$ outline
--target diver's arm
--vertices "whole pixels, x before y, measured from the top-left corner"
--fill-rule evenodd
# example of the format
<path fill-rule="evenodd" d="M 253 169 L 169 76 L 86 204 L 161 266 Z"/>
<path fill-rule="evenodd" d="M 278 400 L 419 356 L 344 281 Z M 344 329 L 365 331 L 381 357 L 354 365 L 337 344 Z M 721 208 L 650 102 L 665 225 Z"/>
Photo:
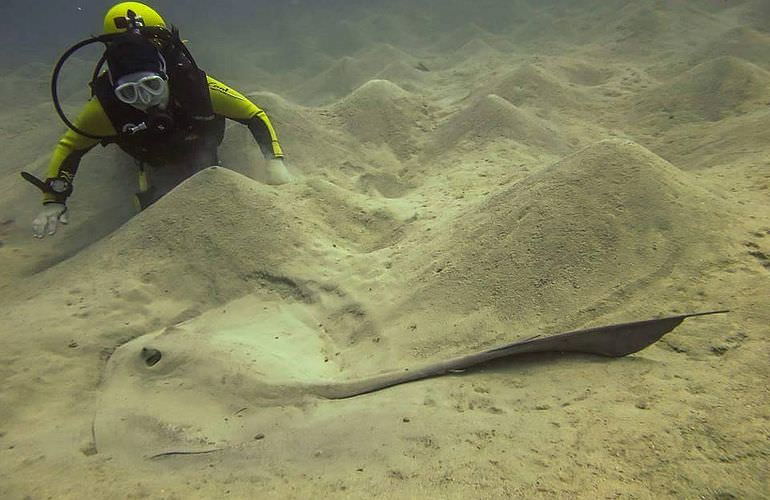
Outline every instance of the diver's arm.
<path fill-rule="evenodd" d="M 68 130 L 61 138 L 54 150 L 46 174 L 46 180 L 63 178 L 71 185 L 77 172 L 82 157 L 99 142 L 99 140 L 83 136 L 72 130 Z M 94 98 L 85 105 L 75 122 L 76 127 L 90 134 L 108 136 L 116 135 L 114 129 L 98 100 Z M 61 193 L 45 193 L 43 203 L 64 203 L 71 192 Z"/>
<path fill-rule="evenodd" d="M 267 159 L 274 158 L 283 158 L 283 153 L 275 132 L 269 119 L 264 111 L 260 109 L 257 113 L 248 120 L 244 120 L 240 122 L 247 125 L 257 143 L 258 143 L 263 154 Z"/>
<path fill-rule="evenodd" d="M 82 156 L 95 146 L 99 140 L 83 136 L 69 129 L 59 141 L 52 155 L 48 167 L 45 184 L 27 173 L 24 178 L 44 190 L 43 207 L 37 216 L 32 221 L 33 235 L 37 238 L 55 234 L 59 223 L 66 224 L 68 220 L 66 201 L 72 191 L 71 187 Z M 96 99 L 92 99 L 85 106 L 76 120 L 76 127 L 87 133 L 106 136 L 115 135 L 114 129 L 99 103 Z M 60 185 L 64 180 L 65 189 L 61 192 L 53 191 L 54 181 Z"/>
<path fill-rule="evenodd" d="M 266 159 L 283 158 L 284 155 L 275 131 L 266 113 L 240 93 L 211 77 L 207 76 L 212 103 L 215 114 L 221 115 L 247 125 Z"/>

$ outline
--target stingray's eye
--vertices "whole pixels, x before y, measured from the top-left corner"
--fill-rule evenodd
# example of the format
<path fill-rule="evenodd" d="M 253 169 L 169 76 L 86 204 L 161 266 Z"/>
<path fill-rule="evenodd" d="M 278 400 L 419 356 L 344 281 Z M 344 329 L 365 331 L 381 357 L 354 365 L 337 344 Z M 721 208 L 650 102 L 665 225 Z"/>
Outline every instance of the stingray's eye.
<path fill-rule="evenodd" d="M 147 366 L 151 367 L 158 363 L 162 359 L 162 354 L 159 350 L 152 348 L 144 347 L 141 351 L 141 356 Z"/>

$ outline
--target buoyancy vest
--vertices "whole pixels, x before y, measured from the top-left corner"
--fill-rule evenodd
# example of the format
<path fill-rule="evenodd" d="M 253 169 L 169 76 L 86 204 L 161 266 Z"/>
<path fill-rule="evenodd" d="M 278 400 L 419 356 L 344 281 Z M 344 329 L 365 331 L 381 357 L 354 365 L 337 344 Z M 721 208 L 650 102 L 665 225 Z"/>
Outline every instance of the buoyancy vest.
<path fill-rule="evenodd" d="M 141 162 L 157 166 L 183 160 L 201 148 L 215 148 L 224 140 L 225 118 L 214 114 L 206 74 L 192 63 L 173 43 L 161 52 L 166 61 L 170 94 L 168 107 L 163 111 L 171 120 L 172 126 L 161 132 L 154 130 L 131 131 L 152 117 L 148 114 L 117 99 L 108 71 L 103 73 L 95 79 L 92 85 L 94 95 L 99 101 L 117 134 L 114 138 L 106 139 L 104 143 L 115 143 L 123 150 Z"/>

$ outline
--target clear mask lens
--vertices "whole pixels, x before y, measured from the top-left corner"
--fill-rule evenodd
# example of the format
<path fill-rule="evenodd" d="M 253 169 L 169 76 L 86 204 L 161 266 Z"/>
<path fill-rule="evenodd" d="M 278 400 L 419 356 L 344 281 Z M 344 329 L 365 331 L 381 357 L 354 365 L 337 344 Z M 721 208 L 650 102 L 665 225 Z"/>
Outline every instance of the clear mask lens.
<path fill-rule="evenodd" d="M 136 102 L 138 97 L 137 90 L 135 85 L 129 83 L 119 86 L 115 91 L 118 98 L 123 102 L 129 104 Z"/>
<path fill-rule="evenodd" d="M 140 80 L 139 84 L 143 87 L 149 92 L 155 95 L 160 95 L 164 90 L 166 83 L 160 76 L 154 76 L 150 77 L 147 77 L 141 80 Z"/>

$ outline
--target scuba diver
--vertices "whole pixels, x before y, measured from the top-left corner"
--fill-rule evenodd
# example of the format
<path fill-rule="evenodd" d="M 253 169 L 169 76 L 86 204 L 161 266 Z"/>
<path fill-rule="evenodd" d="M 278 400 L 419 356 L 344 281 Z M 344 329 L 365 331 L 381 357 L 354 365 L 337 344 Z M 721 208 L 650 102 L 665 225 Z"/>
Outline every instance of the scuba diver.
<path fill-rule="evenodd" d="M 104 34 L 78 43 L 64 54 L 55 67 L 52 82 L 52 94 L 56 110 L 69 129 L 59 141 L 52 155 L 44 181 L 24 171 L 21 175 L 43 192 L 43 209 L 33 221 L 33 235 L 38 238 L 54 234 L 59 223 L 67 223 L 67 200 L 73 191 L 73 181 L 82 157 L 97 144 L 116 144 L 136 160 L 139 170 L 139 188 L 135 200 L 139 210 L 145 209 L 184 180 L 201 170 L 218 164 L 217 150 L 224 137 L 226 117 L 248 126 L 268 164 L 269 184 L 282 184 L 292 180 L 283 162 L 283 153 L 275 131 L 266 113 L 238 92 L 209 76 L 199 69 L 174 27 L 170 28 L 155 10 L 139 2 L 122 2 L 109 9 L 104 20 Z M 94 43 L 104 43 L 107 49 L 95 69 L 91 84 L 92 96 L 73 123 L 65 115 L 58 100 L 57 87 L 59 73 L 66 59 L 79 49 Z M 105 62 L 108 70 L 100 71 Z"/>

